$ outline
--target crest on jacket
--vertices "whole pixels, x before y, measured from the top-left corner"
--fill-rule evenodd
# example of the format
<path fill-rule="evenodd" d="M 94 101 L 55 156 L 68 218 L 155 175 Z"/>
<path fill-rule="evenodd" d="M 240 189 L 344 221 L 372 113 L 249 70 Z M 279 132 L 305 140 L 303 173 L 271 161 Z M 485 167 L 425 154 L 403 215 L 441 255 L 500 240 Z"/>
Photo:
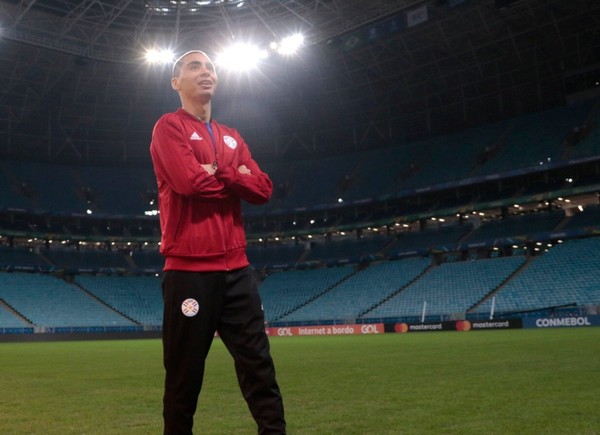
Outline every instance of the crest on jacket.
<path fill-rule="evenodd" d="M 232 149 L 236 149 L 237 145 L 238 145 L 236 140 L 233 137 L 226 135 L 222 138 L 227 146 Z"/>

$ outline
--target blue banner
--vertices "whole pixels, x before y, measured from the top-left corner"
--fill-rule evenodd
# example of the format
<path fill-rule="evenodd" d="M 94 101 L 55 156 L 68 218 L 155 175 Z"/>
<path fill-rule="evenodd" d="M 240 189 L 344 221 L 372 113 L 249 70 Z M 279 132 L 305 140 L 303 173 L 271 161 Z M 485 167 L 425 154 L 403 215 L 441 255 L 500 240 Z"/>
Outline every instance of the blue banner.
<path fill-rule="evenodd" d="M 530 318 L 523 318 L 523 328 L 545 328 L 568 327 L 577 327 L 600 326 L 600 315 L 580 315 L 578 316 L 550 317 Z"/>

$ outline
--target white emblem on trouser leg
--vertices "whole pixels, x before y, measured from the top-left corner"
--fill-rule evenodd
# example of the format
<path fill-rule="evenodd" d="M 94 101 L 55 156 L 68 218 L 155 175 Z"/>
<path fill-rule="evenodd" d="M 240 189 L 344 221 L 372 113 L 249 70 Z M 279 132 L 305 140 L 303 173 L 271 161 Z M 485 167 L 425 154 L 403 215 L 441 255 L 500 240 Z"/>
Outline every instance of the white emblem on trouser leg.
<path fill-rule="evenodd" d="M 185 300 L 184 300 L 181 306 L 182 313 L 187 317 L 191 317 L 195 316 L 198 312 L 199 308 L 199 304 L 198 303 L 195 299 L 189 298 Z"/>

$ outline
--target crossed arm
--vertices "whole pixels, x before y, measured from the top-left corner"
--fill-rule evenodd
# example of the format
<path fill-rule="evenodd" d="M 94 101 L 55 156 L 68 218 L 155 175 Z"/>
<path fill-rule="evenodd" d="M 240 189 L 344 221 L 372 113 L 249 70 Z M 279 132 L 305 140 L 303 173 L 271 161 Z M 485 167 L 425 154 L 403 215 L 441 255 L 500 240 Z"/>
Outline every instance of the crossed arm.
<path fill-rule="evenodd" d="M 206 171 L 209 175 L 213 175 L 215 174 L 216 170 L 212 164 L 201 164 L 201 165 Z M 237 169 L 240 174 L 247 175 L 251 175 L 251 170 L 244 165 L 240 165 Z"/>

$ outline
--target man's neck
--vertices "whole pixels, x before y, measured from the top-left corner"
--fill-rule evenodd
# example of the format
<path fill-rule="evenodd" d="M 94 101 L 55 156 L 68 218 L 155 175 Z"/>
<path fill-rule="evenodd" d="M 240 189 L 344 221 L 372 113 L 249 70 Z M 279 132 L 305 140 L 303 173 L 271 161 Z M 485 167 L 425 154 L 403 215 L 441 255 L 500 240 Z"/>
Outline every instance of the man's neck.
<path fill-rule="evenodd" d="M 200 120 L 204 122 L 209 122 L 211 118 L 211 105 L 209 101 L 208 103 L 204 104 L 183 104 L 182 107 L 184 110 Z"/>

